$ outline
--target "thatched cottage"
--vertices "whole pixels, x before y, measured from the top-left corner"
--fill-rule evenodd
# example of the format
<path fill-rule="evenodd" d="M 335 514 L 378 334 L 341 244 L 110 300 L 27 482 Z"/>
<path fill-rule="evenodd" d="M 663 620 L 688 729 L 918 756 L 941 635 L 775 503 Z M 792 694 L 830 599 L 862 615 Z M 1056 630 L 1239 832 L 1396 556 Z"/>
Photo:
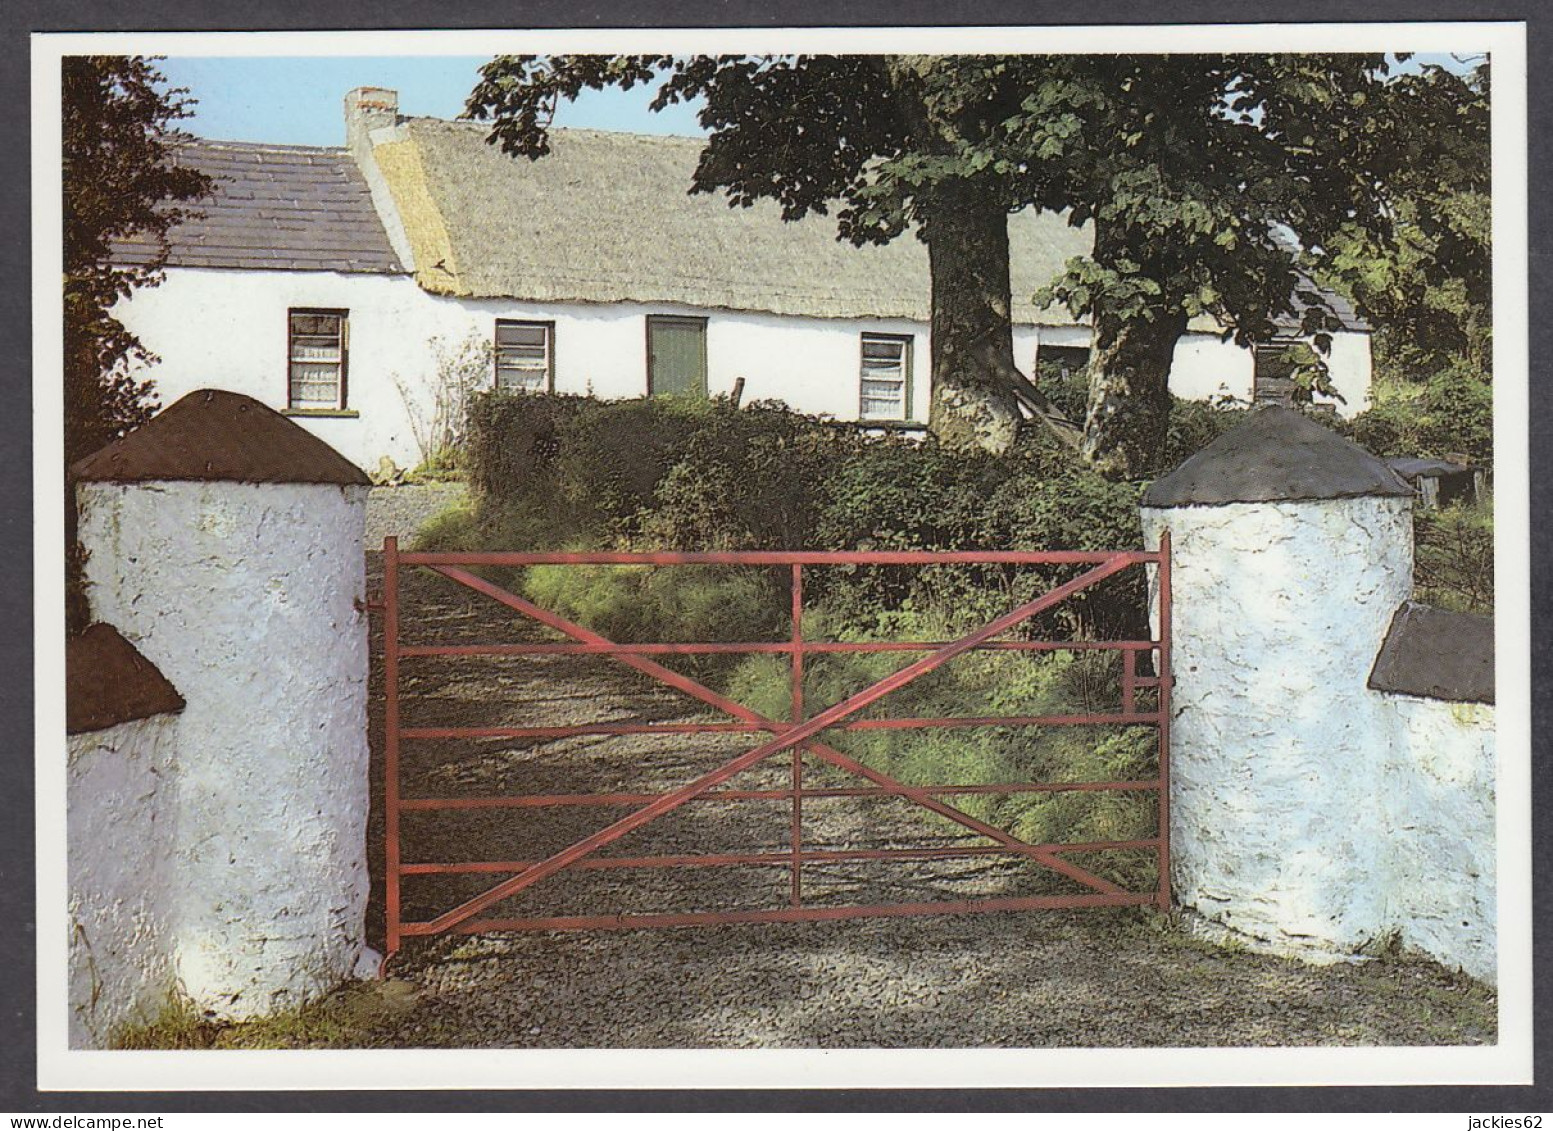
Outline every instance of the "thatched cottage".
<path fill-rule="evenodd" d="M 700 143 L 695 139 L 556 129 L 552 155 L 535 162 L 509 159 L 487 143 L 483 124 L 399 117 L 395 92 L 364 87 L 346 96 L 346 148 L 191 141 L 183 158 L 218 179 L 204 216 L 173 230 L 166 281 L 122 303 L 119 315 L 160 358 L 153 375 L 164 402 L 212 384 L 242 392 L 291 415 L 363 467 L 376 468 L 385 454 L 403 467 L 417 464 L 435 403 L 440 357 L 486 357 L 481 380 L 508 390 L 542 389 L 618 398 L 668 393 L 722 395 L 741 381 L 745 400 L 776 399 L 799 410 L 880 425 L 923 424 L 929 407 L 929 274 L 925 247 L 914 238 L 862 249 L 838 242 L 830 217 L 784 223 L 773 203 L 731 209 L 722 197 L 687 194 Z M 1092 334 L 1060 308 L 1037 308 L 1029 298 L 1086 248 L 1089 236 L 1057 216 L 1028 212 L 1010 217 L 1015 359 L 1028 370 L 1039 360 L 1081 365 Z M 1213 324 L 1199 320 L 1176 348 L 1170 386 L 1181 397 L 1263 399 L 1283 393 L 1272 358 L 1222 340 Z M 1345 416 L 1367 407 L 1370 382 L 1369 330 L 1337 295 L 1328 298 L 1341 323 L 1329 361 Z"/>

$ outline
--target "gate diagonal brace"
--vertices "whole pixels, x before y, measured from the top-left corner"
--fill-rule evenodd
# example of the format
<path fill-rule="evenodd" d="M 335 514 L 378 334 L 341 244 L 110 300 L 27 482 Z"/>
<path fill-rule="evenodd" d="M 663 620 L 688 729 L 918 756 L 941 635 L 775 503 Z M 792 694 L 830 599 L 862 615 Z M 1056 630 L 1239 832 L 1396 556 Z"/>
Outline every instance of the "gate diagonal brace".
<path fill-rule="evenodd" d="M 828 763 L 864 779 L 1006 847 L 1011 853 L 1029 857 L 1085 886 L 1111 894 L 1121 894 L 1121 888 L 1056 855 L 1057 849 L 1035 847 L 938 799 L 928 791 L 905 784 L 866 765 L 817 740 L 811 738 L 803 743 L 806 750 Z M 626 653 L 613 656 L 625 665 L 659 679 L 746 722 L 785 736 L 792 724 L 775 721 L 734 700 L 726 698 L 690 678 L 638 655 Z M 610 642 L 601 635 L 454 567 L 430 567 L 583 643 L 608 646 Z M 1028 617 L 1133 562 L 1124 559 L 1119 565 L 1113 558 L 1104 574 L 1086 574 L 1035 601 L 1042 607 L 1024 615 Z"/>
<path fill-rule="evenodd" d="M 1059 857 L 1051 849 L 1039 849 L 927 795 L 868 768 L 827 746 L 807 741 L 820 732 L 1027 619 L 1133 564 L 1130 556 L 1119 555 L 904 668 L 797 725 L 778 724 L 684 676 L 641 657 L 620 655 L 615 658 L 739 717 L 781 731 L 776 737 L 758 746 L 454 908 L 426 924 L 427 933 L 441 933 L 542 880 L 630 832 L 662 816 L 770 756 L 803 743 L 820 758 L 875 782 L 1104 894 L 1123 894 L 1123 889 Z M 609 644 L 608 640 L 461 569 L 445 566 L 431 566 L 437 572 L 586 643 Z"/>

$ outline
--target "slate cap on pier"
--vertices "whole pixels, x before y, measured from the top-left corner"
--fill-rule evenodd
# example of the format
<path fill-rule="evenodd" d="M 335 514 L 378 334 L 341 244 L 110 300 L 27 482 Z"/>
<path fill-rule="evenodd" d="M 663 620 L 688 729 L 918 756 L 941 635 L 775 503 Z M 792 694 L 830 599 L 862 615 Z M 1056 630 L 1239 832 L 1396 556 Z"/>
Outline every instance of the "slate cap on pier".
<path fill-rule="evenodd" d="M 1494 624 L 1492 617 L 1458 613 L 1409 602 L 1398 608 L 1367 683 L 1369 687 L 1378 691 L 1459 702 L 1495 703 Z"/>
<path fill-rule="evenodd" d="M 111 625 L 97 622 L 66 642 L 66 678 L 67 733 L 71 735 L 107 729 L 124 723 L 182 710 L 186 702 L 165 676 Z"/>
<path fill-rule="evenodd" d="M 79 482 L 232 481 L 246 483 L 371 485 L 368 476 L 337 451 L 282 414 L 243 394 L 206 388 L 188 394 L 140 428 L 71 466 L 72 476 Z"/>
<path fill-rule="evenodd" d="M 1240 503 L 1335 499 L 1370 496 L 1413 497 L 1415 489 L 1379 458 L 1299 412 L 1283 406 L 1268 406 L 1252 411 L 1245 422 L 1221 436 L 1146 489 L 1142 502 L 1147 507 L 1205 506 Z"/>

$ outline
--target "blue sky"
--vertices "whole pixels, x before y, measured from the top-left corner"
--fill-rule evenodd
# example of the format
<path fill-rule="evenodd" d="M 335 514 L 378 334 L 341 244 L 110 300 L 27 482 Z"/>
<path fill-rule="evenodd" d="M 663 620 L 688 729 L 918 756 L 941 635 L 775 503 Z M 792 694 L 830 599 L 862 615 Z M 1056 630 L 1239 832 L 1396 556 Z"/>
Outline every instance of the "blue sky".
<path fill-rule="evenodd" d="M 158 65 L 173 86 L 187 87 L 197 102 L 194 117 L 181 125 L 191 133 L 212 139 L 332 146 L 344 143 L 342 104 L 345 92 L 360 86 L 377 86 L 398 90 L 402 115 L 455 118 L 478 80 L 478 69 L 489 57 L 271 57 L 167 58 Z M 576 102 L 559 108 L 556 125 L 643 133 L 703 135 L 692 109 L 681 105 L 656 114 L 648 110 L 649 92 L 640 87 L 633 91 L 586 92 Z"/>
<path fill-rule="evenodd" d="M 160 65 L 172 85 L 187 87 L 197 102 L 194 117 L 182 124 L 191 133 L 214 139 L 328 146 L 343 145 L 342 97 L 358 86 L 383 86 L 399 92 L 401 113 L 411 116 L 457 117 L 488 56 L 298 57 L 167 58 Z M 650 91 L 640 87 L 632 91 L 589 92 L 557 110 L 556 125 L 655 134 L 703 135 L 692 106 L 676 106 L 657 114 L 649 111 Z M 1405 69 L 1414 69 L 1427 60 L 1460 69 L 1448 55 L 1416 56 Z"/>

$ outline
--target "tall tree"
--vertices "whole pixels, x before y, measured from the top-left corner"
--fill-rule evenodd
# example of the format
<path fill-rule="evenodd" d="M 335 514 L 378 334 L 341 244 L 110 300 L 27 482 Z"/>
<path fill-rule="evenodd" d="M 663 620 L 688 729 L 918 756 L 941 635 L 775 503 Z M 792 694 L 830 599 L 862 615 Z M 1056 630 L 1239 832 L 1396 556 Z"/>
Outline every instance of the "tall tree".
<path fill-rule="evenodd" d="M 773 198 L 787 220 L 837 209 L 838 237 L 857 244 L 889 242 L 911 228 L 927 245 L 931 269 L 932 389 L 929 425 L 944 443 L 1003 451 L 1012 443 L 1020 417 L 1019 400 L 1075 447 L 1078 433 L 1015 366 L 1012 350 L 1007 216 L 1018 207 L 1009 170 L 967 156 L 969 146 L 1004 118 L 1017 113 L 1038 57 L 896 56 L 693 57 L 688 56 L 501 56 L 485 66 L 465 110 L 470 117 L 493 120 L 491 137 L 506 153 L 538 159 L 549 151 L 547 132 L 556 104 L 587 89 L 657 84 L 653 107 L 704 98 L 701 122 L 711 131 L 689 191 L 725 192 L 735 207 Z"/>
<path fill-rule="evenodd" d="M 166 232 L 190 213 L 179 205 L 203 197 L 211 188 L 209 177 L 175 163 L 173 122 L 190 114 L 183 90 L 164 88 L 165 79 L 146 58 L 117 56 L 69 56 L 62 62 L 64 460 L 67 467 L 147 419 L 156 407 L 150 381 L 135 374 L 134 366 L 152 357 L 111 311 L 136 288 L 158 284 L 168 252 Z M 76 539 L 76 508 L 67 475 L 65 505 L 67 628 L 75 632 L 85 627 L 88 613 L 81 587 L 81 551 Z M 116 244 L 138 237 L 135 258 L 115 254 Z"/>
<path fill-rule="evenodd" d="M 1489 61 L 1482 59 L 1463 72 L 1432 64 L 1391 79 L 1384 91 L 1395 126 L 1392 145 L 1400 159 L 1391 175 L 1388 199 L 1394 223 L 1394 239 L 1380 242 L 1359 227 L 1346 227 L 1329 242 L 1329 253 L 1311 265 L 1321 278 L 1348 293 L 1360 311 L 1376 326 L 1377 377 L 1399 383 L 1418 383 L 1457 367 L 1486 382 L 1492 367 L 1490 79 Z"/>
<path fill-rule="evenodd" d="M 70 56 L 63 59 L 63 189 L 65 456 L 67 466 L 145 420 L 155 408 L 150 382 L 134 375 L 133 364 L 151 359 L 148 351 L 112 313 L 113 306 L 136 289 L 160 283 L 167 255 L 166 231 L 190 214 L 181 205 L 207 195 L 212 182 L 198 171 L 175 164 L 173 122 L 189 116 L 191 103 L 182 90 L 165 88 L 165 78 L 146 57 Z M 138 254 L 133 261 L 114 254 L 115 245 L 136 237 Z"/>
<path fill-rule="evenodd" d="M 1094 56 L 1065 56 L 1029 93 L 1018 116 L 988 138 L 981 159 L 1002 161 L 1021 169 L 1014 195 L 1048 208 L 1066 210 L 1070 223 L 1091 225 L 1095 243 L 1041 297 L 1058 300 L 1095 327 L 1083 450 L 1087 460 L 1119 478 L 1155 471 L 1168 424 L 1168 373 L 1176 344 L 1194 318 L 1208 316 L 1242 346 L 1268 341 L 1291 321 L 1315 348 L 1306 351 L 1312 380 L 1321 381 L 1335 317 L 1294 257 L 1299 250 L 1318 261 L 1337 231 L 1357 232 L 1378 243 L 1389 239 L 1386 181 L 1396 156 L 1387 150 L 1390 118 L 1377 112 L 1385 74 L 1385 57 L 1356 55 Z"/>
<path fill-rule="evenodd" d="M 1095 339 L 1082 447 L 1089 461 L 1118 478 L 1146 473 L 1162 451 L 1169 401 L 1167 378 L 1175 344 L 1196 315 L 1210 315 L 1243 345 L 1269 338 L 1279 320 L 1293 316 L 1321 351 L 1335 322 L 1293 257 L 1300 246 L 1311 249 L 1344 225 L 1383 240 L 1388 232 L 1381 177 L 1391 159 L 1372 107 L 1385 71 L 1382 56 L 1020 56 L 502 57 L 487 65 L 466 112 L 494 120 L 492 138 L 510 153 L 536 157 L 547 151 L 546 130 L 557 102 L 587 88 L 658 83 L 654 107 L 700 97 L 710 134 L 694 178 L 693 191 L 726 191 L 734 205 L 775 198 L 788 219 L 837 207 L 839 235 L 856 243 L 887 242 L 911 228 L 927 244 L 932 271 L 933 401 L 930 424 L 943 440 L 1001 450 L 1011 442 L 1019 400 L 1071 440 L 1071 428 L 1015 367 L 1012 359 L 1007 215 L 1028 205 L 1066 213 L 1071 224 L 1092 226 L 1094 247 L 1038 298 L 1061 302 L 1094 325 Z"/>

